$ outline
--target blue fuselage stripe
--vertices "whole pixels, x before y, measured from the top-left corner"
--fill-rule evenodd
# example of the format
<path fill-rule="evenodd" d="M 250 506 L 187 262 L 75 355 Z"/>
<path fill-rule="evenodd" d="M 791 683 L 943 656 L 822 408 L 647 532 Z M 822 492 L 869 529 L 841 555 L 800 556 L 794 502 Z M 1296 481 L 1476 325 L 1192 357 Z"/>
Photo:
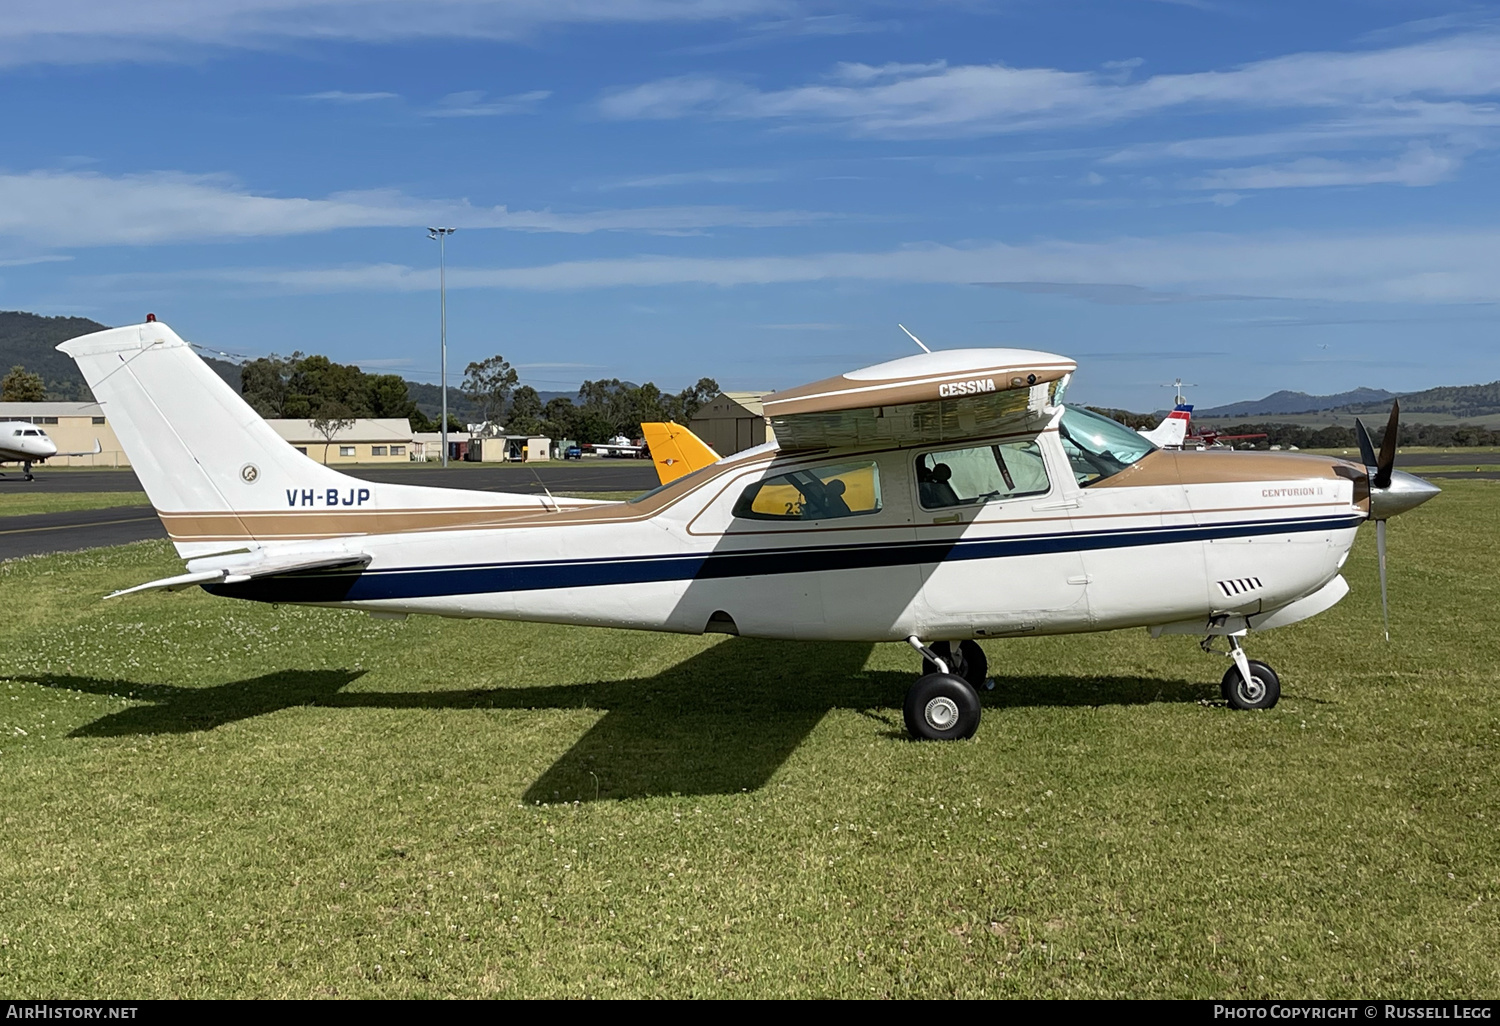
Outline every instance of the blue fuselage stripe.
<path fill-rule="evenodd" d="M 691 554 L 343 571 L 310 572 L 263 578 L 237 584 L 205 586 L 215 594 L 262 601 L 315 602 L 404 599 L 686 580 L 722 579 L 835 570 L 862 569 L 1193 542 L 1352 529 L 1364 521 L 1361 515 L 1051 534 L 1017 537 L 726 551 Z"/>

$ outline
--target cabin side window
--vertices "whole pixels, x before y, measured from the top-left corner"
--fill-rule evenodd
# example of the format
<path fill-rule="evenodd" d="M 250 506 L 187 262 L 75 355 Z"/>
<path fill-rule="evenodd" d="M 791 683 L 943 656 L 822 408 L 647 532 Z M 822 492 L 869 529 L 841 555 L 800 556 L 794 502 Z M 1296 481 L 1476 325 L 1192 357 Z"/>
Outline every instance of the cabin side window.
<path fill-rule="evenodd" d="M 1044 494 L 1051 489 L 1041 452 L 1035 440 L 1029 440 L 926 453 L 917 458 L 915 467 L 920 505 L 929 510 L 984 503 L 1023 496 Z"/>
<path fill-rule="evenodd" d="M 802 521 L 830 519 L 878 513 L 882 508 L 878 466 L 872 460 L 802 469 L 764 479 L 748 486 L 734 505 L 733 514 L 736 518 L 781 521 Z"/>

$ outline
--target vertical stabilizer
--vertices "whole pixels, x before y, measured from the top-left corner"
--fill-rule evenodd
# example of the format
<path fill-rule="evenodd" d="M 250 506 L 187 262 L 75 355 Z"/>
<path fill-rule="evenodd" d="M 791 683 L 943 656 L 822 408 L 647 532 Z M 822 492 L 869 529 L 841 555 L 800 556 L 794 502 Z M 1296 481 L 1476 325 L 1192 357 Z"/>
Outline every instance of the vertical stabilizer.
<path fill-rule="evenodd" d="M 1189 404 L 1178 404 L 1158 427 L 1150 431 L 1139 431 L 1141 435 L 1159 447 L 1166 448 L 1180 448 L 1186 439 L 1193 407 Z"/>
<path fill-rule="evenodd" d="M 674 422 L 641 423 L 646 443 L 656 468 L 660 482 L 664 485 L 718 461 L 720 456 L 689 429 Z"/>
<path fill-rule="evenodd" d="M 101 404 L 149 498 L 184 558 L 256 546 L 263 542 L 345 537 L 393 530 L 452 529 L 475 519 L 464 511 L 478 509 L 528 511 L 547 509 L 538 497 L 375 483 L 347 476 L 313 460 L 287 443 L 170 328 L 155 321 L 77 337 L 56 347 L 74 359 L 97 400 Z"/>

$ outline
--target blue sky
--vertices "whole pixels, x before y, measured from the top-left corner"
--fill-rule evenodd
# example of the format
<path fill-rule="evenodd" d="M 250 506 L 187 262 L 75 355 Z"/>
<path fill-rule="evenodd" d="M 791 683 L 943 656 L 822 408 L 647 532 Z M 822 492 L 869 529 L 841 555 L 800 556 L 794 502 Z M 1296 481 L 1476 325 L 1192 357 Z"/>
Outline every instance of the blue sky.
<path fill-rule="evenodd" d="M 191 340 L 245 356 L 302 349 L 427 381 L 437 378 L 437 251 L 424 226 L 456 225 L 448 250 L 450 369 L 499 351 L 544 391 L 612 375 L 678 388 L 706 374 L 733 388 L 780 388 L 912 351 L 898 320 L 936 347 L 1016 344 L 1078 357 L 1077 399 L 1141 409 L 1161 407 L 1178 375 L 1201 406 L 1292 388 L 1324 393 L 1364 385 L 1400 390 L 1500 379 L 1500 192 L 1500 12 L 1494 5 L 1387 0 L 1284 3 L 1242 0 L 1021 0 L 864 4 L 794 0 L 106 0 L 7 0 L 0 44 L 0 307 L 132 323 L 151 310 Z"/>

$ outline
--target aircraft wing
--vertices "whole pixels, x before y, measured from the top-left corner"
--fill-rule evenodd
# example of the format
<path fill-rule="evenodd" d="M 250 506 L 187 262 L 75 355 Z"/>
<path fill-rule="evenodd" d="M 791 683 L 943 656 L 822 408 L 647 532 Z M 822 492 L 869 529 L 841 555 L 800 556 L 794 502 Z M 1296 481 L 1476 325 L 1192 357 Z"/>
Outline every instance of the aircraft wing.
<path fill-rule="evenodd" d="M 364 568 L 373 557 L 363 554 L 352 555 L 346 552 L 320 558 L 305 556 L 299 559 L 267 562 L 231 568 L 222 568 L 188 573 L 151 582 L 114 592 L 104 597 L 108 599 L 149 591 L 174 591 L 197 585 L 217 583 L 238 583 L 257 578 L 304 571 L 325 569 Z"/>

